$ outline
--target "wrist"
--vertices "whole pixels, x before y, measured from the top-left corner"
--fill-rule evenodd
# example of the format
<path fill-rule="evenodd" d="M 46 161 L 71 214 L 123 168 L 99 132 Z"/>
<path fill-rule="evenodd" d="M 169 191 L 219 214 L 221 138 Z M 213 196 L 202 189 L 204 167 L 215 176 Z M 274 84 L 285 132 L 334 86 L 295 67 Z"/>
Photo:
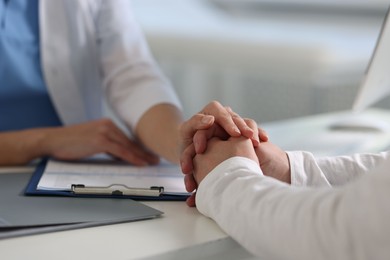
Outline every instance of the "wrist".
<path fill-rule="evenodd" d="M 34 156 L 32 157 L 36 158 L 48 156 L 51 154 L 52 138 L 54 129 L 48 128 L 42 128 L 38 129 L 26 130 L 30 132 L 28 134 L 31 138 L 30 137 L 29 148 L 31 149 L 30 153 Z"/>
<path fill-rule="evenodd" d="M 45 135 L 41 129 L 30 129 L 28 130 L 23 130 L 4 133 L 0 134 L 0 165 L 23 165 L 29 163 L 34 160 L 46 155 L 45 150 L 45 145 L 42 143 L 45 139 Z"/>

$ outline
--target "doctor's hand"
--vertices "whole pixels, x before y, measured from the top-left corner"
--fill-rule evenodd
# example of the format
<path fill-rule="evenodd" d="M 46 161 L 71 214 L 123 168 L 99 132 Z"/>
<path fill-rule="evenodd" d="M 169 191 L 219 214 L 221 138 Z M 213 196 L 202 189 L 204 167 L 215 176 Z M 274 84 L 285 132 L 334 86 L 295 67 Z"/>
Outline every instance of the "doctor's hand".
<path fill-rule="evenodd" d="M 75 125 L 44 130 L 44 137 L 42 145 L 42 153 L 46 156 L 50 156 L 62 160 L 75 160 L 87 157 L 100 153 L 106 153 L 112 156 L 135 165 L 140 166 L 159 163 L 159 158 L 155 155 L 145 150 L 138 144 L 130 139 L 109 119 L 101 119 L 94 121 Z"/>

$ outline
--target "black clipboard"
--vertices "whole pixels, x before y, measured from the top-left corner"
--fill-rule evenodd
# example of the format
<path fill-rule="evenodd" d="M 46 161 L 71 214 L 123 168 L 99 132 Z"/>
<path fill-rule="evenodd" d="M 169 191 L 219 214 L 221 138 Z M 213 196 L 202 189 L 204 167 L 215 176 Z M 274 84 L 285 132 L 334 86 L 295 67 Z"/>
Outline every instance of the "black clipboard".
<path fill-rule="evenodd" d="M 165 194 L 162 187 L 151 187 L 147 190 L 158 191 L 158 194 L 145 196 L 141 195 L 128 195 L 128 193 L 122 191 L 118 189 L 114 189 L 113 192 L 107 192 L 111 187 L 83 187 L 91 190 L 91 191 L 95 188 L 99 189 L 103 192 L 77 192 L 71 191 L 49 190 L 37 190 L 38 184 L 45 170 L 48 159 L 43 159 L 37 166 L 27 186 L 25 191 L 25 195 L 32 196 L 65 196 L 70 197 L 109 198 L 128 199 L 150 201 L 185 201 L 190 194 Z M 75 188 L 84 188 L 79 186 L 75 185 Z M 126 189 L 128 187 L 121 185 Z M 116 184 L 119 186 L 121 184 Z"/>

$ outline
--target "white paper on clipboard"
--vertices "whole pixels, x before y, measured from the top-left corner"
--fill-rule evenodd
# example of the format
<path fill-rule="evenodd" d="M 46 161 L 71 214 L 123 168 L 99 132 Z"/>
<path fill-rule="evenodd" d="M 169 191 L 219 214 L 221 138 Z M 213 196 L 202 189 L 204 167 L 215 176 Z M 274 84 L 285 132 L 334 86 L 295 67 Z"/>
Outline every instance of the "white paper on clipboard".
<path fill-rule="evenodd" d="M 70 191 L 73 184 L 82 184 L 86 186 L 101 187 L 106 187 L 114 184 L 123 185 L 133 188 L 148 188 L 154 186 L 164 187 L 164 194 L 188 194 L 185 189 L 183 178 L 183 174 L 178 166 L 167 163 L 162 163 L 156 166 L 136 167 L 122 162 L 106 161 L 91 161 L 69 162 L 49 160 L 47 164 L 44 172 L 38 184 L 37 190 Z"/>

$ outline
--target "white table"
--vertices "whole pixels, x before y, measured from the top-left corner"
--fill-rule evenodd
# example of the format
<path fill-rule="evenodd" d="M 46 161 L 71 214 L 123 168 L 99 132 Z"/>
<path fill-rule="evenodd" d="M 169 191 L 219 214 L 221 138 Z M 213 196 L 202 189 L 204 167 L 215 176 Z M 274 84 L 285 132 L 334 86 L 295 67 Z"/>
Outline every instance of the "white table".
<path fill-rule="evenodd" d="M 197 209 L 187 207 L 184 202 L 145 202 L 143 203 L 166 213 L 161 217 L 150 220 L 66 231 L 0 240 L 0 251 L 1 259 L 77 259 L 138 259 L 142 258 L 155 259 L 171 259 L 172 251 L 183 256 L 187 259 L 201 259 L 202 255 L 206 258 L 212 255 L 229 251 L 240 256 L 244 259 L 251 258 L 249 254 L 232 240 L 211 220 L 198 213 Z M 202 250 L 193 250 L 197 248 L 203 248 Z M 203 252 L 200 256 L 199 251 Z M 212 247 L 206 246 L 212 244 Z"/>
<path fill-rule="evenodd" d="M 0 240 L 0 259 L 67 259 L 113 259 L 117 260 L 128 259 L 222 259 L 256 259 L 231 239 L 211 220 L 203 216 L 194 208 L 187 207 L 184 202 L 143 202 L 146 204 L 166 213 L 160 218 L 149 220 L 60 232 Z M 344 133 L 328 131 L 328 125 L 332 121 L 346 115 L 345 111 L 340 113 L 329 114 L 277 122 L 264 125 L 274 143 L 292 150 L 303 147 L 318 154 L 327 155 L 359 151 L 376 152 L 390 145 L 390 133 Z M 370 110 L 364 113 L 365 116 L 381 118 L 390 122 L 390 111 Z M 330 145 L 328 140 L 341 135 L 354 136 L 345 143 L 339 141 Z M 11 171 L 31 171 L 31 168 L 12 168 Z M 344 145 L 346 145 L 345 149 L 337 149 Z M 349 143 L 358 144 L 350 147 Z M 11 169 L 2 169 L 1 171 L 8 171 Z"/>
<path fill-rule="evenodd" d="M 274 122 L 268 124 L 264 124 L 263 128 L 267 131 L 270 137 L 271 141 L 285 150 L 304 150 L 309 151 L 318 156 L 324 156 L 347 155 L 355 153 L 375 152 L 390 149 L 390 111 L 379 109 L 368 109 L 359 114 L 354 114 L 350 111 L 345 111 L 315 115 Z M 346 120 L 350 117 L 361 117 L 364 120 L 378 120 L 389 127 L 388 131 L 381 132 L 369 131 L 363 131 L 331 130 L 330 127 L 332 124 L 341 120 Z"/>

